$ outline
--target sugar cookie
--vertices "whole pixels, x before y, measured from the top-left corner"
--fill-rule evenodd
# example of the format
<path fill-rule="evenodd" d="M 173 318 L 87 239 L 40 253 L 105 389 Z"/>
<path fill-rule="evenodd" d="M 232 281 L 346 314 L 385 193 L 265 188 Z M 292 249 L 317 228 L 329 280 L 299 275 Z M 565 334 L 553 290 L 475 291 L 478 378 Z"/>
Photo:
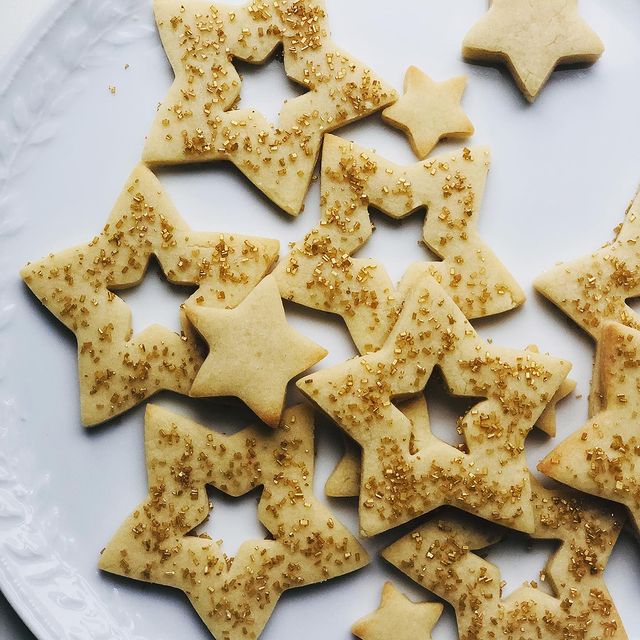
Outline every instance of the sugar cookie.
<path fill-rule="evenodd" d="M 217 640 L 253 640 L 259 636 L 284 591 L 328 580 L 360 569 L 368 563 L 367 553 L 353 536 L 313 494 L 314 452 L 314 433 L 312 411 L 301 405 L 286 410 L 281 429 L 249 428 L 227 437 L 159 407 L 148 405 L 145 426 L 146 455 L 149 489 L 149 496 L 125 521 L 101 555 L 100 569 L 141 581 L 170 586 L 184 591 L 203 621 Z M 246 541 L 232 559 L 225 555 L 220 545 L 205 535 L 193 535 L 193 530 L 207 518 L 210 509 L 206 485 L 211 485 L 232 496 L 244 495 L 259 486 L 263 487 L 258 509 L 258 517 L 274 539 Z"/>
<path fill-rule="evenodd" d="M 550 491 L 534 482 L 533 504 L 536 521 L 533 537 L 560 541 L 560 547 L 550 560 L 542 576 L 550 585 L 553 595 L 543 592 L 534 581 L 518 589 L 506 598 L 502 598 L 502 582 L 499 568 L 472 552 L 495 544 L 502 536 L 497 528 L 479 527 L 464 515 L 450 514 L 430 521 L 384 550 L 382 556 L 422 586 L 451 603 L 455 610 L 461 640 L 485 640 L 489 638 L 564 640 L 570 637 L 584 640 L 627 639 L 627 635 L 604 581 L 604 571 L 624 520 L 621 514 L 603 502 L 593 502 L 574 492 L 562 490 Z"/>
<path fill-rule="evenodd" d="M 102 231 L 86 244 L 53 254 L 22 269 L 21 274 L 27 285 L 48 309 L 77 336 L 81 418 L 84 425 L 93 426 L 124 412 L 160 390 L 166 389 L 187 395 L 203 359 L 200 346 L 184 317 L 180 335 L 156 324 L 133 336 L 130 309 L 114 292 L 137 285 L 144 277 L 150 259 L 155 256 L 168 280 L 174 284 L 199 286 L 189 300 L 206 307 L 232 307 L 238 305 L 273 266 L 277 259 L 279 245 L 277 241 L 231 234 L 192 232 L 181 218 L 157 179 L 146 167 L 139 165 L 130 176 Z"/>
<path fill-rule="evenodd" d="M 227 310 L 199 307 L 192 304 L 186 305 L 187 317 L 209 345 L 209 355 L 200 369 L 191 388 L 191 395 L 195 397 L 235 396 L 243 400 L 264 422 L 273 427 L 279 425 L 285 401 L 286 388 L 289 381 L 323 359 L 327 354 L 326 350 L 300 334 L 288 324 L 276 281 L 272 276 L 267 276 L 236 308 Z"/>
<path fill-rule="evenodd" d="M 591 64 L 598 60 L 604 51 L 602 41 L 578 14 L 577 0 L 492 0 L 488 13 L 475 24 L 465 37 L 463 44 L 463 55 L 470 60 L 506 63 L 524 96 L 532 103 L 557 65 L 581 63 Z"/>
<path fill-rule="evenodd" d="M 305 377 L 297 383 L 300 390 L 364 449 L 360 498 L 360 526 L 363 535 L 370 536 L 392 528 L 446 504 L 450 504 L 495 522 L 524 531 L 532 531 L 534 526 L 530 502 L 530 479 L 524 454 L 524 439 L 566 377 L 570 367 L 567 362 L 535 353 L 498 348 L 481 340 L 460 310 L 430 275 L 428 265 L 418 264 L 411 268 L 403 283 L 408 293 L 398 320 L 381 350 Z M 456 395 L 487 398 L 471 409 L 458 424 L 468 449 L 467 453 L 448 445 L 429 433 L 428 425 L 421 425 L 418 432 L 423 441 L 416 450 L 411 422 L 392 402 L 420 394 L 436 366 L 440 368 L 451 392 Z"/>
<path fill-rule="evenodd" d="M 582 427 L 557 446 L 538 466 L 539 470 L 551 477 L 577 489 L 626 505 L 630 511 L 635 528 L 640 532 L 640 439 L 638 435 L 637 422 L 640 409 L 640 331 L 610 321 L 603 326 L 601 332 L 601 353 L 596 373 L 603 392 L 601 410 Z"/>
<path fill-rule="evenodd" d="M 443 608 L 442 604 L 425 602 L 415 603 L 402 594 L 391 582 L 386 582 L 383 588 L 380 605 L 377 610 L 355 623 L 352 628 L 353 635 L 363 640 L 431 640 L 431 632 L 437 623 L 442 613 Z"/>
<path fill-rule="evenodd" d="M 219 5 L 208 0 L 154 0 L 154 10 L 162 42 L 175 74 L 175 80 L 154 121 L 144 150 L 143 159 L 148 164 L 172 164 L 224 160 L 232 162 L 243 174 L 280 207 L 293 216 L 299 213 L 315 167 L 324 134 L 370 114 L 394 102 L 398 98 L 393 88 L 335 44 L 330 38 L 323 0 L 262 0 L 239 6 Z M 240 95 L 240 78 L 233 64 L 234 58 L 256 64 L 266 62 L 278 46 L 283 46 L 284 70 L 288 77 L 306 89 L 308 93 L 284 102 L 277 123 L 271 123 L 255 109 L 235 109 Z"/>
<path fill-rule="evenodd" d="M 416 156 L 424 160 L 442 138 L 465 138 L 474 134 L 474 127 L 460 105 L 467 82 L 466 76 L 456 77 L 440 83 L 434 81 L 417 67 L 410 66 L 405 75 L 404 94 L 396 103 L 385 109 L 382 113 L 383 120 L 406 133 Z"/>

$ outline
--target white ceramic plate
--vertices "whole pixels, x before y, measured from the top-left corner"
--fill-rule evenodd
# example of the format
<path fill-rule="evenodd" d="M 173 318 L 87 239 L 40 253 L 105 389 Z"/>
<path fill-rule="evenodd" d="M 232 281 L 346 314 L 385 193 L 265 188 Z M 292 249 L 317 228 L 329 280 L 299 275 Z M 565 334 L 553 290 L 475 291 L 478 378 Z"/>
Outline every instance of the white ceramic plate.
<path fill-rule="evenodd" d="M 146 494 L 141 407 L 102 428 L 86 432 L 79 424 L 74 341 L 25 289 L 16 273 L 26 261 L 87 240 L 101 227 L 139 154 L 155 109 L 171 82 L 171 72 L 154 29 L 149 0 L 77 0 L 57 4 L 16 51 L 0 79 L 0 587 L 40 640 L 208 638 L 208 633 L 181 593 L 99 574 L 95 566 L 99 552 L 121 521 Z M 640 87 L 640 4 L 635 0 L 581 0 L 581 11 L 605 41 L 607 53 L 594 68 L 556 72 L 533 107 L 524 102 L 508 74 L 498 69 L 464 64 L 459 53 L 464 32 L 486 11 L 486 0 L 327 0 L 335 40 L 400 88 L 406 67 L 416 63 L 438 80 L 466 72 L 471 78 L 463 104 L 477 127 L 473 142 L 491 144 L 494 164 L 482 210 L 481 231 L 530 295 L 524 308 L 499 319 L 475 323 L 483 335 L 503 344 L 520 348 L 532 342 L 572 362 L 583 398 L 566 400 L 559 412 L 559 435 L 565 436 L 584 422 L 593 348 L 589 340 L 531 291 L 532 278 L 558 261 L 582 255 L 609 239 L 640 179 Z M 159 175 L 192 228 L 242 232 L 279 238 L 283 244 L 300 238 L 319 217 L 317 184 L 309 195 L 305 212 L 297 220 L 280 213 L 252 190 L 241 176 L 221 165 L 162 171 Z M 431 597 L 377 558 L 368 569 L 326 585 L 287 593 L 264 633 L 264 639 L 347 640 L 352 622 L 376 607 L 383 581 L 392 578 L 415 599 Z M 606 575 L 630 637 L 640 639 L 639 582 L 640 555 L 636 543 L 623 534 Z M 411 261 L 426 258 L 419 244 L 420 215 L 398 225 L 376 216 L 378 230 L 362 254 L 382 258 L 397 279 Z M 177 328 L 177 306 L 185 297 L 151 272 L 142 286 L 125 296 L 134 310 L 134 329 L 159 320 Z M 511 590 L 537 576 L 554 544 L 533 545 L 516 537 L 491 552 Z M 216 509 L 207 530 L 224 539 L 231 554 L 243 539 L 259 534 L 253 497 L 236 502 L 215 497 Z M 242 96 L 244 105 L 258 106 L 274 117 L 283 98 L 293 93 L 276 62 L 246 75 Z M 342 361 L 354 351 L 340 321 L 288 306 L 292 323 L 332 351 L 325 364 Z M 414 161 L 404 137 L 373 118 L 340 133 L 402 162 Z M 154 401 L 194 414 L 216 429 L 239 427 L 245 418 L 205 404 L 197 404 L 165 395 Z M 341 450 L 336 431 L 322 423 L 318 429 L 318 493 Z M 452 438 L 456 406 L 431 394 L 434 429 L 445 438 Z M 339 516 L 357 531 L 354 502 L 331 501 Z M 532 467 L 551 444 L 537 434 L 527 442 Z M 440 640 L 457 637 L 450 610 L 433 633 Z M 365 543 L 374 554 L 398 535 L 393 534 Z"/>

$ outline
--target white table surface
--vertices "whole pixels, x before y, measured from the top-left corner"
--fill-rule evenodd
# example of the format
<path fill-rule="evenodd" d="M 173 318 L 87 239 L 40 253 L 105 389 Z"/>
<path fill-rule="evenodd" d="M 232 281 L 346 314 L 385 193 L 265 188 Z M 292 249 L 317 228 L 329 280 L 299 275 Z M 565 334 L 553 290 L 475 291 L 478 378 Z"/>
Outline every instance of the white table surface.
<path fill-rule="evenodd" d="M 0 22 L 0 66 L 4 65 L 6 59 L 30 25 L 55 0 L 2 0 L 1 4 L 2 18 Z M 5 640 L 35 640 L 33 636 L 12 609 L 0 591 L 0 639 Z"/>

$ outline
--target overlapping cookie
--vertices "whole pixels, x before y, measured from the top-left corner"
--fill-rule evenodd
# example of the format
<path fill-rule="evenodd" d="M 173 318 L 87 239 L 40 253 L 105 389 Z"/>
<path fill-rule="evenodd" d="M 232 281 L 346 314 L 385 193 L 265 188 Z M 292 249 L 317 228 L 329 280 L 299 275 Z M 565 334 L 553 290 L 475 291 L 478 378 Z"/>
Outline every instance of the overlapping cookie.
<path fill-rule="evenodd" d="M 486 519 L 527 532 L 534 530 L 530 478 L 524 453 L 524 440 L 566 377 L 571 365 L 561 360 L 539 354 L 495 347 L 480 339 L 461 311 L 429 273 L 429 265 L 419 264 L 410 269 L 403 281 L 405 295 L 403 308 L 385 344 L 378 352 L 358 357 L 300 380 L 298 388 L 364 449 L 359 510 L 362 535 L 369 536 L 388 530 L 447 503 Z M 461 451 L 430 435 L 427 420 L 419 420 L 416 427 L 393 403 L 421 394 L 435 367 L 440 368 L 452 394 L 482 399 L 459 422 L 458 426 L 468 451 Z"/>
<path fill-rule="evenodd" d="M 287 590 L 328 580 L 360 569 L 368 563 L 367 553 L 352 535 L 313 494 L 314 453 L 314 428 L 311 410 L 302 406 L 287 409 L 280 429 L 249 428 L 231 436 L 225 436 L 158 407 L 148 405 L 145 432 L 149 496 L 125 521 L 102 553 L 99 566 L 106 571 L 138 580 L 170 586 L 184 591 L 203 621 L 217 640 L 253 640 L 259 636 L 283 593 Z M 240 496 L 259 486 L 263 487 L 258 509 L 258 517 L 273 539 L 246 541 L 233 558 L 226 556 L 219 544 L 204 535 L 192 535 L 193 530 L 207 518 L 210 508 L 206 488 L 209 484 L 232 496 Z"/>
<path fill-rule="evenodd" d="M 324 134 L 370 114 L 394 102 L 398 98 L 393 88 L 335 44 L 330 37 L 323 0 L 259 0 L 238 7 L 214 3 L 207 0 L 154 0 L 155 15 L 162 42 L 175 74 L 175 80 L 153 123 L 143 155 L 144 161 L 152 165 L 225 160 L 232 162 L 242 173 L 282 209 L 294 216 L 299 213 L 315 167 Z M 241 80 L 233 64 L 234 58 L 256 64 L 267 61 L 279 45 L 284 51 L 284 72 L 308 92 L 284 103 L 277 123 L 271 123 L 255 109 L 235 109 L 240 95 Z"/>
<path fill-rule="evenodd" d="M 560 444 L 538 465 L 539 470 L 551 477 L 579 490 L 623 504 L 629 509 L 636 531 L 640 531 L 640 435 L 637 427 L 640 416 L 640 331 L 609 321 L 601 327 L 601 353 L 595 373 L 602 391 L 601 408 L 589 421 Z"/>
<path fill-rule="evenodd" d="M 618 228 L 615 240 L 589 255 L 571 262 L 560 264 L 538 278 L 535 282 L 536 289 L 557 306 L 592 337 L 598 346 L 596 354 L 596 370 L 602 338 L 603 329 L 610 320 L 635 329 L 640 329 L 640 317 L 627 303 L 627 299 L 640 295 L 640 192 L 628 208 L 622 225 Z M 600 378 L 593 375 L 589 406 L 590 416 L 602 409 Z"/>
<path fill-rule="evenodd" d="M 434 518 L 383 551 L 383 557 L 419 584 L 449 602 L 456 612 L 460 640 L 484 640 L 492 638 L 563 640 L 574 638 L 584 640 L 627 639 L 627 634 L 604 581 L 604 572 L 624 520 L 620 512 L 604 502 L 594 502 L 571 490 L 548 490 L 534 482 L 532 501 L 535 517 L 534 538 L 557 540 L 561 546 L 547 564 L 542 578 L 550 585 L 553 594 L 546 593 L 534 582 L 526 584 L 503 599 L 501 574 L 498 568 L 474 553 L 498 542 L 503 533 L 495 527 L 480 527 L 467 516 L 454 514 Z"/>
<path fill-rule="evenodd" d="M 267 276 L 238 307 L 231 309 L 202 308 L 192 303 L 185 305 L 187 316 L 209 346 L 209 353 L 195 379 L 189 395 L 196 397 L 236 396 L 240 398 L 267 424 L 275 428 L 280 424 L 285 402 L 286 391 L 289 381 L 323 359 L 329 352 L 296 331 L 288 324 L 276 281 L 272 276 Z"/>
<path fill-rule="evenodd" d="M 327 495 L 331 497 L 354 497 L 359 495 L 361 483 L 361 458 L 360 447 L 352 440 L 345 437 L 345 453 L 326 482 L 325 489 Z M 554 396 L 545 408 L 535 424 L 536 428 L 552 437 L 556 435 L 556 405 L 573 392 L 576 386 L 576 382 L 567 378 L 562 383 Z M 420 435 L 415 429 L 421 424 L 429 426 L 429 418 L 426 402 L 423 393 L 417 397 L 397 404 L 398 409 L 410 420 L 413 429 L 414 449 L 420 448 L 415 444 Z M 531 345 L 526 349 L 535 353 L 539 353 L 539 349 L 535 345 Z"/>
<path fill-rule="evenodd" d="M 227 308 L 238 305 L 272 268 L 278 257 L 279 241 L 223 233 L 191 231 L 179 215 L 157 179 L 148 169 L 140 165 L 131 174 L 103 229 L 88 243 L 50 255 L 25 267 L 21 272 L 24 281 L 45 306 L 74 333 L 77 339 L 81 418 L 84 425 L 93 426 L 124 412 L 163 388 L 187 395 L 203 360 L 202 350 L 184 316 L 181 335 L 155 324 L 134 337 L 132 330 L 130 308 L 115 292 L 137 285 L 143 278 L 150 260 L 155 256 L 168 280 L 175 284 L 199 287 L 189 299 L 196 306 Z"/>

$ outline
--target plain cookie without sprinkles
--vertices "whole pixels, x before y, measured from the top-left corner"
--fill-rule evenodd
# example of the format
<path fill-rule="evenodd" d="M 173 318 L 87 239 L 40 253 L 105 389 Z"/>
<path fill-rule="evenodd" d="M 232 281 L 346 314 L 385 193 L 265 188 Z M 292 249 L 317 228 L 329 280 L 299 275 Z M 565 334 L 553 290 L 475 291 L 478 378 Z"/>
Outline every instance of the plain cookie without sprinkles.
<path fill-rule="evenodd" d="M 215 232 L 205 233 L 190 230 L 181 218 L 157 179 L 146 167 L 139 165 L 130 176 L 102 231 L 86 244 L 50 255 L 23 268 L 20 275 L 46 308 L 77 336 L 81 418 L 85 426 L 96 425 L 124 412 L 162 389 L 187 395 L 205 357 L 186 318 L 182 317 L 182 333 L 178 334 L 158 325 L 150 326 L 138 335 L 132 335 L 131 309 L 113 292 L 134 286 L 143 279 L 150 259 L 155 256 L 168 280 L 175 284 L 199 287 L 189 300 L 202 307 L 232 307 L 240 303 L 271 269 L 278 259 L 279 241 Z"/>
<path fill-rule="evenodd" d="M 490 10 L 466 35 L 463 44 L 463 54 L 466 59 L 482 62 L 506 62 L 519 88 L 529 101 L 533 102 L 557 65 L 582 63 L 591 64 L 597 61 L 604 51 L 603 42 L 578 14 L 577 0 L 491 0 Z"/>
<path fill-rule="evenodd" d="M 322 0 L 257 0 L 242 6 L 217 5 L 206 0 L 154 0 L 154 9 L 162 42 L 175 74 L 175 80 L 155 119 L 142 158 L 148 164 L 174 164 L 224 160 L 230 161 L 271 200 L 288 213 L 296 215 L 300 212 L 322 144 L 323 134 L 380 110 L 398 99 L 395 91 L 369 69 L 334 44 L 328 32 L 327 17 Z M 289 78 L 305 88 L 308 93 L 284 102 L 277 123 L 270 123 L 258 111 L 242 108 L 235 110 L 240 94 L 241 80 L 233 64 L 233 58 L 255 64 L 265 63 L 280 44 L 284 54 L 284 70 Z"/>
<path fill-rule="evenodd" d="M 602 393 L 601 408 L 589 421 L 560 444 L 539 463 L 538 469 L 546 475 L 574 488 L 624 505 L 629 509 L 636 531 L 640 532 L 640 434 L 638 427 L 640 416 L 640 331 L 610 321 L 602 330 L 601 352 L 597 366 L 596 373 Z"/>
<path fill-rule="evenodd" d="M 327 581 L 367 566 L 369 560 L 366 552 L 355 538 L 313 494 L 314 454 L 314 429 L 312 412 L 303 405 L 286 409 L 280 429 L 248 428 L 232 436 L 226 436 L 158 407 L 148 404 L 145 422 L 145 440 L 149 495 L 124 522 L 100 556 L 100 569 L 136 580 L 177 588 L 184 592 L 216 640 L 255 640 L 261 633 L 285 590 Z M 259 520 L 271 535 L 271 539 L 247 541 L 239 549 L 235 557 L 227 557 L 219 545 L 205 534 L 195 535 L 193 530 L 206 520 L 210 511 L 207 485 L 213 486 L 231 496 L 242 496 L 260 486 L 262 491 L 257 508 Z"/>
<path fill-rule="evenodd" d="M 197 307 L 191 303 L 186 305 L 187 317 L 209 345 L 209 353 L 198 373 L 191 389 L 192 397 L 234 396 L 241 399 L 269 426 L 278 427 L 284 406 L 288 382 L 327 356 L 327 351 L 296 331 L 288 323 L 274 276 L 267 276 L 237 308 L 226 310 Z"/>
<path fill-rule="evenodd" d="M 439 84 L 416 67 L 412 66 L 405 72 L 404 95 L 394 104 L 383 111 L 382 116 L 384 121 L 406 133 L 416 156 L 424 160 L 442 138 L 455 139 L 466 138 L 474 134 L 474 127 L 460 105 L 467 82 L 467 78 L 463 76 L 450 79 Z"/>

